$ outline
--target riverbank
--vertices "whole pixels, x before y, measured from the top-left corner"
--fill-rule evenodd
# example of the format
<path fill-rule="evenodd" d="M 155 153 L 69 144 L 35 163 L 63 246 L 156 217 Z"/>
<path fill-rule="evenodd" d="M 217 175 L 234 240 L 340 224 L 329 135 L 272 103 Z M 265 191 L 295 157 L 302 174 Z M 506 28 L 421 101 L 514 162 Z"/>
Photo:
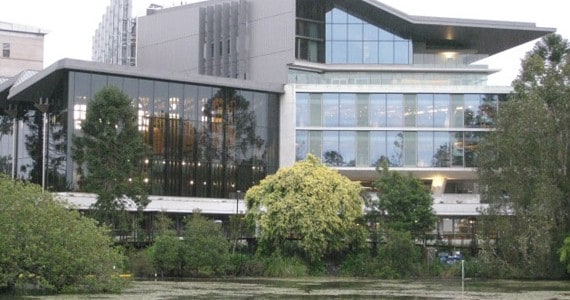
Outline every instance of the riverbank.
<path fill-rule="evenodd" d="M 505 280 L 471 280 L 465 281 L 463 288 L 460 279 L 438 280 L 383 280 L 340 278 L 310 278 L 277 279 L 271 278 L 202 279 L 190 279 L 183 281 L 133 281 L 130 287 L 120 294 L 73 295 L 36 296 L 20 297 L 19 299 L 65 300 L 70 299 L 133 299 L 170 299 L 174 300 L 193 299 L 250 299 L 254 298 L 263 299 L 308 299 L 368 299 L 372 298 L 393 299 L 504 299 L 570 299 L 570 281 L 527 281 Z"/>

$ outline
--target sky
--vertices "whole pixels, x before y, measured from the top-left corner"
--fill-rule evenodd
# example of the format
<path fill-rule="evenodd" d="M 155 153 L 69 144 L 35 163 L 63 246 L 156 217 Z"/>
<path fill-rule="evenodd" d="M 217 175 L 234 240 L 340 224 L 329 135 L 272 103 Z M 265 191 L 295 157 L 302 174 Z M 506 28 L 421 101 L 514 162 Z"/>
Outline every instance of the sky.
<path fill-rule="evenodd" d="M 91 60 L 91 51 L 92 37 L 111 0 L 3 0 L 0 9 L 0 21 L 36 27 L 48 32 L 44 41 L 44 68 L 60 59 L 67 58 Z M 566 38 L 570 38 L 570 23 L 567 18 L 567 12 L 568 2 L 558 0 L 522 1 L 480 0 L 476 1 L 446 0 L 380 0 L 385 4 L 411 15 L 524 22 L 536 23 L 539 27 L 556 28 L 558 33 Z M 509 85 L 518 73 L 521 60 L 527 51 L 531 50 L 536 41 L 533 41 L 486 59 L 480 63 L 488 64 L 490 68 L 503 70 L 489 77 L 489 85 Z M 147 7 L 152 3 L 168 7 L 180 5 L 181 1 L 163 0 L 133 0 L 133 16 L 144 16 Z M 197 0 L 184 0 L 186 4 Z"/>

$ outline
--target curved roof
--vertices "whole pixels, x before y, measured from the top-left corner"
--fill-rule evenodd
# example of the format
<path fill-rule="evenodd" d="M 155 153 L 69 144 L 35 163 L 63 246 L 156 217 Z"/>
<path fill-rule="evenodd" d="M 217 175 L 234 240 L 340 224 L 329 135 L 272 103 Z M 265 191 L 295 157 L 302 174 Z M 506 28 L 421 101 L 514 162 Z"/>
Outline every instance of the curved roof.
<path fill-rule="evenodd" d="M 411 39 L 415 42 L 425 42 L 427 50 L 439 50 L 446 49 L 459 50 L 463 49 L 476 51 L 483 54 L 492 55 L 517 46 L 541 37 L 547 34 L 555 32 L 555 28 L 538 27 L 533 23 L 450 18 L 415 16 L 407 14 L 375 0 L 335 0 L 335 6 L 342 8 L 374 24 L 389 28 L 402 37 Z"/>

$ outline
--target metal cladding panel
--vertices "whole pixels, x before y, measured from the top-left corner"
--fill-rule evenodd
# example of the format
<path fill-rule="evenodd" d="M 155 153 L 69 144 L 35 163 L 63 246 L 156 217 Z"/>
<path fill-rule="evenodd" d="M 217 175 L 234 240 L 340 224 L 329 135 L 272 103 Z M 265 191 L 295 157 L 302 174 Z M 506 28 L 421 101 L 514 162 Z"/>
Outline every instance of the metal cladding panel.
<path fill-rule="evenodd" d="M 175 71 L 197 73 L 198 63 L 197 55 L 199 52 L 199 12 L 197 7 L 193 6 L 181 6 L 163 13 L 158 13 L 140 18 L 138 19 L 137 66 L 145 68 L 160 68 Z"/>
<path fill-rule="evenodd" d="M 250 12 L 248 32 L 250 39 L 250 53 L 248 73 L 249 79 L 285 83 L 287 79 L 287 65 L 294 62 L 295 51 L 294 47 L 295 39 L 295 0 L 256 0 L 250 2 Z"/>

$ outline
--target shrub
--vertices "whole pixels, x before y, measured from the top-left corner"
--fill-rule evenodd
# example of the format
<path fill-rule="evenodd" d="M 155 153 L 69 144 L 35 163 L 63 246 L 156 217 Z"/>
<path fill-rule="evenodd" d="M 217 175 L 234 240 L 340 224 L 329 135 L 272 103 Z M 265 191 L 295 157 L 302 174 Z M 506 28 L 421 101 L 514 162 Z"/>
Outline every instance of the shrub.
<path fill-rule="evenodd" d="M 302 260 L 296 257 L 285 257 L 281 255 L 277 250 L 271 255 L 265 258 L 264 262 L 266 267 L 265 274 L 266 276 L 277 277 L 295 277 L 306 276 L 308 273 L 308 268 L 303 264 Z"/>
<path fill-rule="evenodd" d="M 229 261 L 229 252 L 230 244 L 223 234 L 219 226 L 197 213 L 194 213 L 186 225 L 182 251 L 182 260 L 184 267 L 191 275 L 198 276 L 207 276 L 223 274 Z"/>
<path fill-rule="evenodd" d="M 389 230 L 386 234 L 385 243 L 379 247 L 379 257 L 380 263 L 383 267 L 387 267 L 393 270 L 398 275 L 403 277 L 419 275 L 420 272 L 421 256 L 418 246 L 416 246 L 409 232 L 402 232 Z"/>
<path fill-rule="evenodd" d="M 49 193 L 43 193 L 38 186 L 11 180 L 0 175 L 0 244 L 0 289 L 13 289 L 19 285 L 24 286 L 31 283 L 42 289 L 57 292 L 100 292 L 117 291 L 121 289 L 122 283 L 118 275 L 125 257 L 112 246 L 112 242 L 107 229 L 97 226 L 94 220 L 81 215 L 76 211 L 71 211 L 66 208 Z"/>

